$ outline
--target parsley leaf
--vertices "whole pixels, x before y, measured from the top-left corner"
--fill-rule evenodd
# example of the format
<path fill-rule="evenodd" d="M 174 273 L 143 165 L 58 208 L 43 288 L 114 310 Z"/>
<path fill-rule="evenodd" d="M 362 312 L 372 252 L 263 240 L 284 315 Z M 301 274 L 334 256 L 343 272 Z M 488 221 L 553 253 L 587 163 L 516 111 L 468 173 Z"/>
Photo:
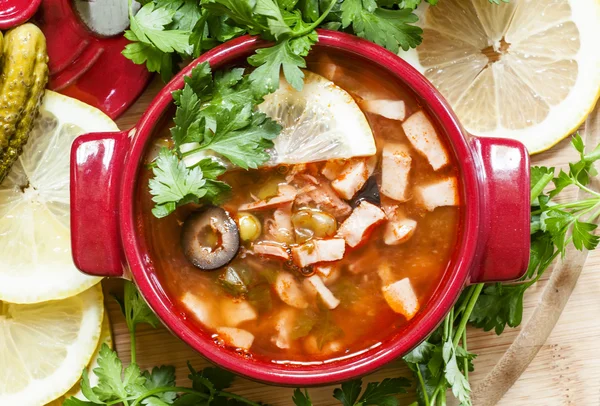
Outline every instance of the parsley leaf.
<path fill-rule="evenodd" d="M 374 0 L 344 0 L 341 7 L 341 12 L 342 26 L 345 28 L 351 25 L 354 32 L 359 36 L 365 38 L 382 46 L 395 53 L 398 53 L 399 49 L 407 50 L 415 47 L 421 43 L 422 28 L 410 24 L 417 22 L 418 18 L 409 8 L 400 10 L 391 10 L 378 7 Z"/>
<path fill-rule="evenodd" d="M 250 79 L 256 92 L 262 95 L 270 93 L 277 89 L 279 85 L 280 73 L 282 69 L 286 79 L 291 86 L 298 90 L 302 90 L 304 74 L 301 69 L 306 67 L 306 63 L 302 57 L 293 52 L 291 40 L 287 39 L 271 47 L 258 49 L 255 54 L 248 58 L 248 62 L 253 66 L 257 67 L 250 75 Z"/>
<path fill-rule="evenodd" d="M 460 401 L 462 405 L 471 405 L 470 394 L 471 389 L 468 381 L 458 367 L 458 363 L 456 357 L 456 351 L 451 341 L 446 341 L 443 346 L 443 357 L 445 365 L 445 377 L 449 384 L 455 397 Z"/>
<path fill-rule="evenodd" d="M 301 389 L 297 388 L 296 388 L 293 395 L 292 400 L 296 406 L 312 406 L 313 404 L 311 400 L 307 390 L 302 391 Z"/>
<path fill-rule="evenodd" d="M 358 379 L 342 383 L 341 388 L 335 388 L 333 397 L 337 399 L 342 403 L 342 406 L 353 406 L 356 402 L 362 390 L 362 380 Z"/>
<path fill-rule="evenodd" d="M 474 307 L 469 320 L 474 325 L 486 331 L 494 329 L 496 334 L 499 335 L 503 332 L 506 326 L 515 327 L 519 325 L 522 320 L 523 304 L 523 298 L 527 285 L 523 284 L 515 285 L 505 285 L 498 283 L 485 287 Z"/>
<path fill-rule="evenodd" d="M 172 150 L 166 148 L 162 148 L 156 161 L 156 165 L 153 169 L 154 178 L 149 180 L 150 192 L 153 197 L 152 199 L 156 204 L 152 211 L 156 217 L 164 217 L 173 212 L 180 202 L 198 201 L 205 196 L 207 191 L 204 187 L 206 183 L 202 171 L 198 167 L 190 169 L 187 168 L 183 162 L 179 160 Z"/>
<path fill-rule="evenodd" d="M 406 389 L 405 388 L 410 386 L 410 381 L 405 378 L 387 378 L 380 382 L 374 382 L 368 383 L 364 393 L 358 401 L 357 405 L 362 406 L 367 406 L 371 405 L 380 406 L 395 406 L 399 405 L 399 402 L 395 395 L 406 393 Z"/>

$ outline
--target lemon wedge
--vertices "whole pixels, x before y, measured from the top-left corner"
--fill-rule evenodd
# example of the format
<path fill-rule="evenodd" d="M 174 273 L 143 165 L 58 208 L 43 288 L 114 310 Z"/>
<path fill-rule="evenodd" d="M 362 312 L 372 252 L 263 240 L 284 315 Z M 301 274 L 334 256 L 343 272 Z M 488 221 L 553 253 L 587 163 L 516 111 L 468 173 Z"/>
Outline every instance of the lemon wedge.
<path fill-rule="evenodd" d="M 89 363 L 98 343 L 104 314 L 102 288 L 98 285 L 78 295 L 65 299 L 33 304 L 12 304 L 0 301 L 0 389 L 0 405 L 36 406 L 44 404 L 57 398 L 67 392 L 79 379 L 83 368 Z"/>
<path fill-rule="evenodd" d="M 492 4 L 487 0 L 444 0 L 433 6 L 420 7 L 417 11 L 424 32 L 422 44 L 414 50 L 401 52 L 401 56 L 423 73 L 441 92 L 451 105 L 465 128 L 474 135 L 516 139 L 524 143 L 531 153 L 538 153 L 551 147 L 577 129 L 594 106 L 600 94 L 600 54 L 597 42 L 600 37 L 600 2 L 595 0 L 515 0 L 498 5 Z"/>
<path fill-rule="evenodd" d="M 267 165 L 307 163 L 332 159 L 344 159 L 360 156 L 369 156 L 376 153 L 376 147 L 372 131 L 365 116 L 351 95 L 332 82 L 313 72 L 305 71 L 304 86 L 301 92 L 296 90 L 284 80 L 281 81 L 279 89 L 273 93 L 266 96 L 264 102 L 257 108 L 282 125 L 282 131 L 274 141 L 274 147 L 271 152 L 271 158 Z"/>
<path fill-rule="evenodd" d="M 113 349 L 113 341 L 111 332 L 110 321 L 107 313 L 105 312 L 103 320 L 98 343 L 95 351 L 87 368 L 88 375 L 91 387 L 97 386 L 98 382 L 98 378 L 93 371 L 94 369 L 98 367 L 98 360 L 100 349 L 104 343 Z M 46 404 L 46 406 L 62 406 L 65 400 L 71 397 L 75 397 L 79 399 L 85 399 L 78 381 L 72 388 L 63 395 L 56 399 Z"/>
<path fill-rule="evenodd" d="M 16 303 L 34 303 L 65 298 L 80 293 L 97 283 L 100 279 L 82 274 L 75 267 L 71 258 L 69 211 L 70 146 L 76 137 L 87 132 L 118 130 L 116 124 L 101 111 L 76 100 L 47 90 L 40 111 L 23 152 L 0 187 L 0 300 Z"/>

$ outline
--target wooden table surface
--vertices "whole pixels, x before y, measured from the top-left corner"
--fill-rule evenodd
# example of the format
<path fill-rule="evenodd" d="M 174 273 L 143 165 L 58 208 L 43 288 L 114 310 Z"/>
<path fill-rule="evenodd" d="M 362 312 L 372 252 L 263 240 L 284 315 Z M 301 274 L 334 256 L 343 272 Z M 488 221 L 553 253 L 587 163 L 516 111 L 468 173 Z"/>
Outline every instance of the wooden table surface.
<path fill-rule="evenodd" d="M 589 254 L 577 284 L 556 326 L 527 369 L 498 404 L 509 406 L 541 405 L 548 406 L 587 405 L 600 405 L 600 250 Z M 197 369 L 208 365 L 207 361 L 163 328 L 154 329 L 143 327 L 138 333 L 138 362 L 142 368 L 150 368 L 156 365 L 168 364 L 177 366 L 178 384 L 188 385 L 186 361 L 190 361 Z M 494 366 L 519 334 L 520 329 L 508 329 L 500 336 L 469 327 L 469 351 L 478 354 L 475 364 L 475 372 L 471 374 L 471 385 L 476 388 Z M 273 387 L 238 378 L 231 390 L 253 400 L 275 405 L 291 405 L 292 389 Z M 107 308 L 111 319 L 116 348 L 122 358 L 128 359 L 129 353 L 128 333 L 123 318 L 117 305 L 108 293 L 120 291 L 123 282 L 112 280 L 104 282 Z M 122 129 L 127 129 L 134 125 L 162 85 L 156 78 L 137 102 L 117 122 Z M 533 157 L 533 163 L 556 166 L 563 166 L 575 157 L 568 141 L 564 141 L 550 151 Z M 548 282 L 549 272 L 537 285 L 528 290 L 525 299 L 524 325 L 540 301 L 541 294 Z M 398 376 L 410 377 L 410 373 L 401 361 L 396 361 L 364 379 L 366 381 Z M 340 405 L 332 396 L 333 387 L 311 388 L 310 393 L 315 406 Z M 409 393 L 404 403 L 408 404 L 414 397 L 414 393 Z"/>

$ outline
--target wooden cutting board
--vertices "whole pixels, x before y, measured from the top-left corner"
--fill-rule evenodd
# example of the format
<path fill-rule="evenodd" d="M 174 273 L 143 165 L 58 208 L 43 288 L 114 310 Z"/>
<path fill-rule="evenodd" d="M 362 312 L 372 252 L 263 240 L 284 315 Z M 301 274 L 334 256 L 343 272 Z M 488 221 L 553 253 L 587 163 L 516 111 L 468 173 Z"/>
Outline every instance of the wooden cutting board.
<path fill-rule="evenodd" d="M 468 329 L 469 351 L 478 354 L 475 364 L 475 372 L 470 375 L 476 405 L 489 405 L 494 404 L 516 406 L 542 405 L 547 406 L 600 405 L 600 250 L 588 255 L 575 253 L 564 263 L 560 263 L 526 294 L 524 322 L 520 328 L 507 330 L 500 336 L 472 328 Z M 163 364 L 176 365 L 179 385 L 189 385 L 186 362 L 190 361 L 197 370 L 207 366 L 208 362 L 164 328 L 153 329 L 144 327 L 138 333 L 138 362 L 143 369 Z M 238 378 L 231 390 L 253 400 L 279 406 L 290 405 L 293 389 L 273 387 Z M 123 316 L 109 293 L 121 293 L 122 281 L 107 279 L 104 283 L 107 308 L 112 325 L 116 348 L 123 360 L 129 359 L 129 339 Z M 141 97 L 117 122 L 121 129 L 128 129 L 134 125 L 163 84 L 157 78 Z M 533 157 L 533 164 L 563 167 L 576 156 L 568 141 L 564 141 L 550 151 Z M 410 373 L 401 360 L 397 361 L 366 377 L 365 381 L 401 376 L 410 377 Z M 332 396 L 333 387 L 311 388 L 310 394 L 316 406 L 340 405 Z M 586 123 L 584 134 L 590 145 L 600 142 L 600 114 L 597 110 L 592 116 L 596 119 Z M 405 405 L 414 400 L 414 391 L 405 396 Z M 568 201 L 577 197 L 574 192 L 563 197 Z"/>

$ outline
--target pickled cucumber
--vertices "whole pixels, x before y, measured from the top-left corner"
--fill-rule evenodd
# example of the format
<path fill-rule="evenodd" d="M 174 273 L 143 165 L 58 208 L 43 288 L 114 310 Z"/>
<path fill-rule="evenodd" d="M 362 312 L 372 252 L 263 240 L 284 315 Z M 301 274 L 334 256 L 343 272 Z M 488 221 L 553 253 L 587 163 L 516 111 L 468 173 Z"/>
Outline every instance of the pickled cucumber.
<path fill-rule="evenodd" d="M 31 23 L 26 23 L 7 32 L 4 38 L 2 71 L 0 81 L 0 183 L 4 179 L 26 143 L 40 104 L 48 78 L 46 40 L 40 29 Z"/>

